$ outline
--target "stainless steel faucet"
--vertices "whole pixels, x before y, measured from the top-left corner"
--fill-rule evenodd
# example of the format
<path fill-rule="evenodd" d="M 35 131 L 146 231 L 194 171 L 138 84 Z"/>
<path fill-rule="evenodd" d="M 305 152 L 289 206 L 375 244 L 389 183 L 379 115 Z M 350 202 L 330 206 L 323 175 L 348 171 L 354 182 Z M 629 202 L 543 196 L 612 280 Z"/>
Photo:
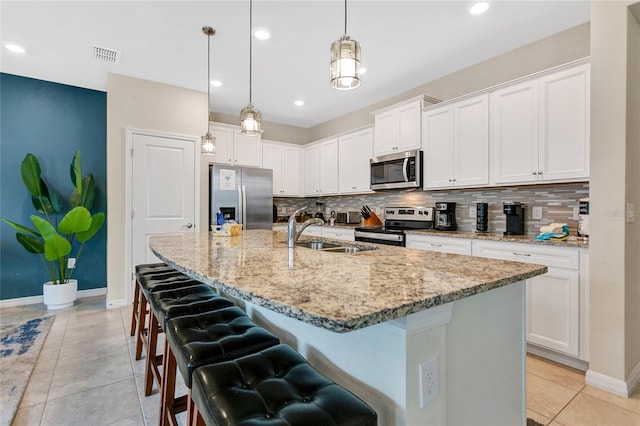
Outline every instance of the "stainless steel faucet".
<path fill-rule="evenodd" d="M 321 226 L 324 225 L 324 221 L 319 218 L 313 218 L 303 222 L 298 230 L 296 228 L 296 220 L 295 218 L 297 214 L 305 210 L 308 207 L 304 207 L 297 210 L 289 216 L 288 225 L 288 248 L 294 248 L 296 243 L 298 239 L 302 233 L 308 226 L 313 225 L 317 225 Z"/>

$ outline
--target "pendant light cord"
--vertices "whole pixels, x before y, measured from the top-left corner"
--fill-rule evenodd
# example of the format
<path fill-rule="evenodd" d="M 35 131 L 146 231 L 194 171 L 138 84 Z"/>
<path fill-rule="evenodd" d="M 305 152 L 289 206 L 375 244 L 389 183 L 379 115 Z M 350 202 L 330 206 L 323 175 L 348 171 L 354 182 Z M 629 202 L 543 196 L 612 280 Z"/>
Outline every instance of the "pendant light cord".
<path fill-rule="evenodd" d="M 347 35 L 347 0 L 345 0 L 344 9 L 345 10 L 344 13 L 345 18 L 344 29 L 344 34 Z"/>
<path fill-rule="evenodd" d="M 252 104 L 252 37 L 252 26 L 253 28 L 252 21 L 253 23 L 252 16 L 252 4 L 253 0 L 250 0 L 250 29 L 249 34 L 250 38 L 249 42 L 250 46 L 250 55 L 249 60 L 250 66 L 249 75 L 250 79 L 249 96 L 249 103 Z"/>
<path fill-rule="evenodd" d="M 210 89 L 211 84 L 210 79 L 210 45 L 211 35 L 207 33 L 208 41 L 208 59 L 207 84 L 208 104 L 207 125 L 207 134 L 209 131 L 209 125 L 211 110 Z"/>

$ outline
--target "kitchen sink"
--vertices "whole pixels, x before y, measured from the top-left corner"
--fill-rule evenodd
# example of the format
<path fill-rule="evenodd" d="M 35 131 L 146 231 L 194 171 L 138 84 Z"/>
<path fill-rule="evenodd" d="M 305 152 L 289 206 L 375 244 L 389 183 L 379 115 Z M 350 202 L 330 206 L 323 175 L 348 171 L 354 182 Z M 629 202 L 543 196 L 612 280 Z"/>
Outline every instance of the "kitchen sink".
<path fill-rule="evenodd" d="M 373 250 L 378 248 L 374 246 L 364 245 L 341 244 L 326 241 L 316 240 L 309 241 L 301 241 L 295 244 L 298 246 L 312 249 L 313 250 L 321 250 L 326 252 L 341 253 L 354 253 L 362 251 Z"/>

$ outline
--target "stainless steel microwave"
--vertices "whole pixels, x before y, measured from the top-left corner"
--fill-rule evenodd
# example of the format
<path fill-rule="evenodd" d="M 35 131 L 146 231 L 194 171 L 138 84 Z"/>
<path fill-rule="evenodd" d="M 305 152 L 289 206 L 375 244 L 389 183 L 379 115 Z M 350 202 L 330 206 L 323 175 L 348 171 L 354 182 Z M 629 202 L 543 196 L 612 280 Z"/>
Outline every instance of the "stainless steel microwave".
<path fill-rule="evenodd" d="M 413 150 L 375 157 L 370 160 L 371 182 L 371 190 L 399 189 L 406 188 L 422 188 L 422 159 L 423 153 L 419 150 Z"/>

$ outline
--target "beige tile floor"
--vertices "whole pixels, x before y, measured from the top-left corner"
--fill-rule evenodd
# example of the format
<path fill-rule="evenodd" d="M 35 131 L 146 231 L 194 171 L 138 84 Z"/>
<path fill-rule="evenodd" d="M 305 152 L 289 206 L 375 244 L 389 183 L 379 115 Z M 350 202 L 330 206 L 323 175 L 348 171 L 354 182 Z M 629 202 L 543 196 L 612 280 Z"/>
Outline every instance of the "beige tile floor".
<path fill-rule="evenodd" d="M 106 310 L 104 297 L 79 299 L 73 308 L 47 312 L 45 305 L 32 305 L 3 309 L 0 313 L 0 323 L 6 323 L 55 313 L 56 318 L 48 335 L 13 424 L 18 426 L 27 425 L 59 426 L 156 425 L 158 417 L 158 395 L 156 390 L 151 397 L 143 397 L 141 391 L 144 374 L 144 361 L 133 361 L 135 341 L 129 334 L 131 307 Z M 640 426 L 640 388 L 629 398 L 619 397 L 584 384 L 584 373 L 534 357 L 527 356 L 527 415 L 545 425 L 560 426 Z M 182 414 L 178 421 L 185 422 Z"/>

